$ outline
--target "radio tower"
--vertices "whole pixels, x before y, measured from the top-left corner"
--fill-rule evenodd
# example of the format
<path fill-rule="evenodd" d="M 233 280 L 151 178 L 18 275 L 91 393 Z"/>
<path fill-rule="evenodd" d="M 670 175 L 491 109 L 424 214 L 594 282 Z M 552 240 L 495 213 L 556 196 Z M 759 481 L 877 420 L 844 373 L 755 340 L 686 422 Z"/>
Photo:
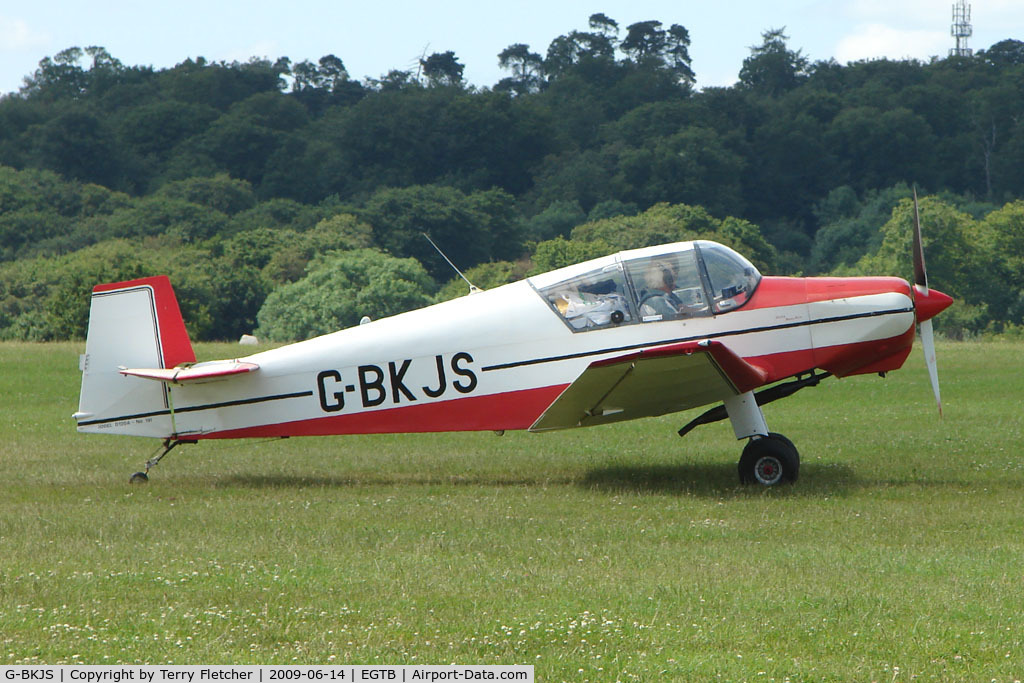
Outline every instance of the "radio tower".
<path fill-rule="evenodd" d="M 956 39 L 956 47 L 950 49 L 949 56 L 964 57 L 971 57 L 974 51 L 967 46 L 967 40 L 972 34 L 972 27 L 970 21 L 971 6 L 963 0 L 958 0 L 952 7 L 952 11 L 953 23 L 951 29 L 951 35 Z"/>

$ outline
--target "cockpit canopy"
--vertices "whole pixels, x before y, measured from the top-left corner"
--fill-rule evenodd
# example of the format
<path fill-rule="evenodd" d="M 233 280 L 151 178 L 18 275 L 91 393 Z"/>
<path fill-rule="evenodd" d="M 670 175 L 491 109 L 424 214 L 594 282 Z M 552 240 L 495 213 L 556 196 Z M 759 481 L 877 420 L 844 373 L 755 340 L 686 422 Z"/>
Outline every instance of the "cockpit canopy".
<path fill-rule="evenodd" d="M 573 331 L 584 331 L 625 324 L 658 322 L 722 314 L 742 307 L 750 299 L 762 276 L 749 261 L 732 249 L 711 241 L 694 241 L 630 250 L 530 278 L 530 282 Z"/>

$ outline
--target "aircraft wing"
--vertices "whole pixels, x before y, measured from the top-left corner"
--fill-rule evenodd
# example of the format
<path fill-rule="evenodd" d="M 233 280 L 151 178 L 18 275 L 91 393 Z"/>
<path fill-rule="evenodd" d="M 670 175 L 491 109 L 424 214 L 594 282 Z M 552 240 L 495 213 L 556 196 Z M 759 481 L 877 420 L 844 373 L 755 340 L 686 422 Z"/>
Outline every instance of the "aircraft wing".
<path fill-rule="evenodd" d="M 175 384 L 186 382 L 196 383 L 214 381 L 235 375 L 253 372 L 259 369 L 259 365 L 249 362 L 234 360 L 227 361 L 214 361 L 182 367 L 170 368 L 136 369 L 122 368 L 118 371 L 123 375 L 133 376 Z"/>
<path fill-rule="evenodd" d="M 676 344 L 648 349 L 594 362 L 570 384 L 531 427 L 530 432 L 603 424 L 642 417 L 655 416 L 683 410 L 715 402 L 751 390 L 765 382 L 768 373 L 741 358 L 719 341 L 703 341 Z"/>

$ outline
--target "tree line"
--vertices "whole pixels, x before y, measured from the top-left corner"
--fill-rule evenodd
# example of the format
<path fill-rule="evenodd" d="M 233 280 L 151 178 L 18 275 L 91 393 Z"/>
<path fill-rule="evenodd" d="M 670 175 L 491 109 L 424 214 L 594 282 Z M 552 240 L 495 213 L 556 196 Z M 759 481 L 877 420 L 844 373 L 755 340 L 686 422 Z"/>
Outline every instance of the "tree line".
<path fill-rule="evenodd" d="M 599 252 L 673 238 L 708 237 L 732 243 L 770 273 L 815 274 L 903 265 L 889 253 L 913 183 L 931 198 L 922 205 L 954 227 L 942 239 L 964 234 L 960 258 L 974 259 L 933 282 L 963 301 L 949 332 L 1000 331 L 1024 323 L 1018 276 L 999 290 L 968 272 L 1014 277 L 1020 267 L 1000 251 L 1024 231 L 1018 200 L 1024 192 L 1024 43 L 1007 39 L 969 58 L 840 63 L 808 60 L 779 29 L 767 30 L 744 62 L 734 87 L 695 89 L 686 27 L 647 20 L 623 28 L 607 15 L 594 14 L 587 27 L 555 38 L 543 53 L 525 44 L 512 44 L 496 57 L 508 76 L 489 87 L 466 84 L 458 57 L 449 51 L 423 57 L 416 70 L 394 70 L 376 79 L 355 80 L 336 55 L 296 63 L 284 58 L 233 63 L 188 60 L 168 69 L 125 65 L 101 47 L 70 48 L 42 61 L 20 91 L 0 98 L 0 338 L 53 339 L 82 336 L 90 285 L 136 274 L 170 271 L 197 338 L 231 338 L 259 327 L 286 339 L 352 323 L 355 310 L 336 310 L 329 322 L 275 318 L 274 308 L 325 307 L 332 291 L 352 292 L 364 315 L 398 312 L 373 308 L 372 300 L 389 298 L 408 307 L 459 293 L 450 272 L 421 234 L 429 233 L 457 263 L 492 285 Z M 926 221 L 930 263 L 959 242 L 936 242 Z M 373 289 L 382 278 L 395 283 L 391 297 Z"/>

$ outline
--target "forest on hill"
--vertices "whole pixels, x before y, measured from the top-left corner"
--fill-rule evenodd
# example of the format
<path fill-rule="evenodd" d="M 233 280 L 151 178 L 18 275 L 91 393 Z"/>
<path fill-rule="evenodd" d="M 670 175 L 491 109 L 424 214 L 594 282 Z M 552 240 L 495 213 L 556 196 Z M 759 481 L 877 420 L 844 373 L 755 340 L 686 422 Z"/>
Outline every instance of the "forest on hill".
<path fill-rule="evenodd" d="M 586 27 L 555 38 L 543 53 L 523 44 L 511 45 L 495 57 L 509 76 L 488 87 L 469 85 L 453 52 L 426 55 L 415 71 L 394 70 L 376 79 L 354 80 L 337 55 L 293 64 L 288 58 L 230 63 L 191 59 L 167 69 L 125 65 L 102 47 L 70 48 L 41 61 L 19 92 L 0 97 L 0 338 L 45 340 L 83 337 L 90 289 L 96 283 L 159 273 L 172 276 L 191 334 L 197 339 L 229 339 L 254 331 L 279 340 L 304 337 L 466 293 L 421 233 L 428 233 L 479 286 L 493 286 L 586 257 L 664 241 L 705 237 L 735 246 L 769 274 L 871 273 L 909 275 L 910 187 L 918 187 L 932 284 L 959 300 L 937 323 L 950 335 L 1022 330 L 1024 311 L 1024 42 L 1007 39 L 971 56 L 915 61 L 810 62 L 778 28 L 765 31 L 731 87 L 695 89 L 686 27 L 651 20 L 621 27 L 610 17 L 595 13 Z"/>

